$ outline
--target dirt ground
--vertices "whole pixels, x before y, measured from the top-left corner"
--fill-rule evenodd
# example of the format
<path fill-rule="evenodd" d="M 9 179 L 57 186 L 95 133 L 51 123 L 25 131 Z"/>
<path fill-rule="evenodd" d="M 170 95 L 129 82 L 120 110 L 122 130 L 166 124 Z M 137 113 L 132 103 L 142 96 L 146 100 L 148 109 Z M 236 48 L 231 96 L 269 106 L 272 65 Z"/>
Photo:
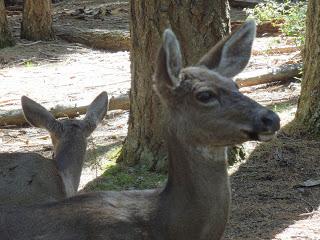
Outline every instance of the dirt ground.
<path fill-rule="evenodd" d="M 320 143 L 319 139 L 310 139 L 300 134 L 288 134 L 285 127 L 293 120 L 300 89 L 300 82 L 288 83 L 255 86 L 240 89 L 247 95 L 278 112 L 281 118 L 282 130 L 274 141 L 264 144 L 253 142 L 246 144 L 246 148 L 251 154 L 247 159 L 230 169 L 232 188 L 232 212 L 224 239 L 301 239 L 320 240 L 320 186 L 306 187 L 302 184 L 307 180 L 320 178 Z M 105 50 L 95 50 L 77 43 L 69 43 L 59 39 L 52 42 L 30 42 L 18 39 L 20 14 L 14 14 L 8 18 L 17 40 L 16 47 L 0 50 L 0 115 L 20 108 L 20 95 L 27 95 L 48 108 L 58 105 L 87 105 L 102 91 L 107 91 L 111 97 L 128 93 L 130 86 L 130 61 L 128 52 L 112 52 Z M 55 6 L 55 25 L 70 25 L 76 28 L 104 30 L 113 29 L 128 31 L 128 1 L 103 1 L 99 0 L 89 1 L 74 1 L 63 1 Z M 112 111 L 89 139 L 88 157 L 81 179 L 81 188 L 102 173 L 100 166 L 104 165 L 110 160 L 106 158 L 94 158 L 95 152 L 107 152 L 115 146 L 121 145 L 127 132 L 128 111 Z M 34 151 L 49 157 L 53 154 L 50 139 L 45 130 L 30 128 L 4 128 L 0 129 L 0 152 Z M 277 37 L 259 37 L 254 44 L 255 54 L 243 76 L 257 69 L 271 69 L 281 64 L 297 62 L 300 57 L 297 51 L 286 54 L 268 54 L 264 51 L 273 48 L 293 46 L 292 39 Z M 112 13 L 95 18 L 89 14 L 83 16 L 75 13 L 85 6 L 88 12 L 106 7 Z"/>

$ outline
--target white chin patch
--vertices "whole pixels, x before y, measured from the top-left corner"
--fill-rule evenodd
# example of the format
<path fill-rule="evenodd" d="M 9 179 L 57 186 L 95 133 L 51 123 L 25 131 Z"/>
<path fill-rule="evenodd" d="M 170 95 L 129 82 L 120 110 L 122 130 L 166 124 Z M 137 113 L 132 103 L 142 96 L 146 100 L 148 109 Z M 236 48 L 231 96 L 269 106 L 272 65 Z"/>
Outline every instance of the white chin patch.
<path fill-rule="evenodd" d="M 264 142 L 269 141 L 273 139 L 275 135 L 274 133 L 262 133 L 258 135 L 259 141 L 263 141 Z"/>

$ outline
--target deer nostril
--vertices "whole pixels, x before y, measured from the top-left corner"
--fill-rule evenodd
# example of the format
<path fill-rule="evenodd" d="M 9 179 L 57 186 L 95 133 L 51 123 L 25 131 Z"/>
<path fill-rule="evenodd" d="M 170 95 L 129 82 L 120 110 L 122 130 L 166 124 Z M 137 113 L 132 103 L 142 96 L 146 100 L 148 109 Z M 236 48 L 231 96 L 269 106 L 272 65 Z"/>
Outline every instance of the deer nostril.
<path fill-rule="evenodd" d="M 262 121 L 264 127 L 268 129 L 270 131 L 276 131 L 280 129 L 280 117 L 279 119 L 278 115 L 271 111 L 269 111 L 261 117 L 261 121 Z"/>

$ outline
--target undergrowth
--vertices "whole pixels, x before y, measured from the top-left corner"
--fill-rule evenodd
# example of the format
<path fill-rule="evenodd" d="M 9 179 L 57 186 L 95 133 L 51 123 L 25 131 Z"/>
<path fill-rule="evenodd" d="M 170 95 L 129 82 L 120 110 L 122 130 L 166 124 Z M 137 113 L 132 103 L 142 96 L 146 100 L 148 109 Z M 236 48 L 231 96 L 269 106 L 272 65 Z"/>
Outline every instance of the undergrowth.
<path fill-rule="evenodd" d="M 300 46 L 304 44 L 305 38 L 305 23 L 307 7 L 307 1 L 291 2 L 290 0 L 286 0 L 281 2 L 270 0 L 257 5 L 252 9 L 245 9 L 250 18 L 254 19 L 259 23 L 266 21 L 272 21 L 276 23 L 281 23 L 280 29 L 285 36 L 296 37 L 296 44 Z"/>

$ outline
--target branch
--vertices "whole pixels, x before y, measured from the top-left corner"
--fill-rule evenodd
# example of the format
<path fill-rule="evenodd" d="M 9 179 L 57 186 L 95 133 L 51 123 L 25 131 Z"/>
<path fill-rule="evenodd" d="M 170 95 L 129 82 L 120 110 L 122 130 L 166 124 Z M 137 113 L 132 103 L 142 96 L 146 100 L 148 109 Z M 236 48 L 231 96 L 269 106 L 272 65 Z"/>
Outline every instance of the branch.
<path fill-rule="evenodd" d="M 300 64 L 288 64 L 290 65 L 285 64 L 287 65 L 282 65 L 276 68 L 270 69 L 261 69 L 239 75 L 235 80 L 239 86 L 240 87 L 246 87 L 251 86 L 268 83 L 275 82 L 283 82 L 288 81 L 293 78 L 301 76 L 300 69 L 302 65 Z"/>
<path fill-rule="evenodd" d="M 23 115 L 23 113 L 21 109 L 19 110 L 14 110 L 9 112 L 2 115 L 0 115 L 0 127 L 17 126 L 22 126 L 26 124 L 26 121 Z M 80 115 L 82 115 L 86 113 L 88 106 L 72 107 L 67 107 L 69 106 L 63 107 L 59 106 L 49 111 L 56 117 L 54 118 L 64 118 L 62 117 L 74 118 Z M 128 95 L 122 95 L 124 96 L 116 97 L 112 97 L 109 102 L 109 111 L 118 109 L 127 110 L 129 109 L 129 99 Z"/>

